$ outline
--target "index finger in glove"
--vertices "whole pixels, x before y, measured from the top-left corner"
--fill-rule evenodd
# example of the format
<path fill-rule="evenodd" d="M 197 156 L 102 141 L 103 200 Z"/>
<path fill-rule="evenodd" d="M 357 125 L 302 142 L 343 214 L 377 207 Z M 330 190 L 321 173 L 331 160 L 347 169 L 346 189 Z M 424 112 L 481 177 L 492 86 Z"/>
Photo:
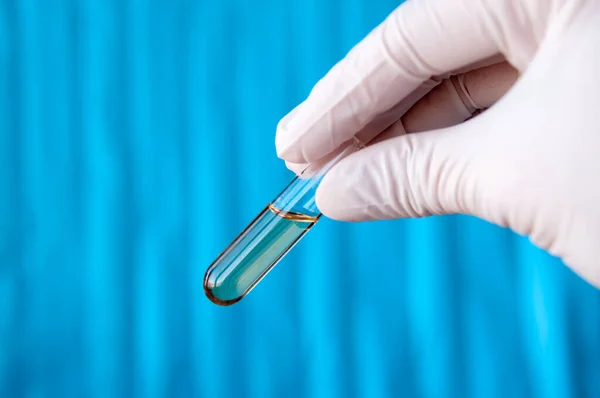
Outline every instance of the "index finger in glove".
<path fill-rule="evenodd" d="M 446 73 L 497 54 L 499 50 L 491 36 L 487 34 L 485 17 L 488 13 L 486 2 L 467 0 L 409 0 L 396 9 L 388 18 L 357 45 L 316 85 L 306 100 L 279 122 L 276 137 L 277 155 L 290 163 L 309 163 L 322 158 L 373 122 L 377 116 L 388 112 L 432 77 Z"/>

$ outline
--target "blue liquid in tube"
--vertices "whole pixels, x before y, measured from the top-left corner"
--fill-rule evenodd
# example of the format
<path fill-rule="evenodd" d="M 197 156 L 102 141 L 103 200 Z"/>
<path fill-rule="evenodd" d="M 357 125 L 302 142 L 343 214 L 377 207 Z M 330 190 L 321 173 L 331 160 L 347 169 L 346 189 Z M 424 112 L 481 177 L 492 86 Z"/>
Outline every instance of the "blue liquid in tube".
<path fill-rule="evenodd" d="M 207 296 L 213 303 L 224 306 L 235 304 L 251 291 L 265 276 L 317 222 L 321 216 L 315 202 L 316 189 L 327 171 L 343 158 L 363 147 L 360 141 L 353 139 L 319 164 L 310 166 L 291 182 L 286 189 L 261 211 L 258 215 L 233 241 L 216 259 L 207 269 L 204 279 L 204 289 Z"/>

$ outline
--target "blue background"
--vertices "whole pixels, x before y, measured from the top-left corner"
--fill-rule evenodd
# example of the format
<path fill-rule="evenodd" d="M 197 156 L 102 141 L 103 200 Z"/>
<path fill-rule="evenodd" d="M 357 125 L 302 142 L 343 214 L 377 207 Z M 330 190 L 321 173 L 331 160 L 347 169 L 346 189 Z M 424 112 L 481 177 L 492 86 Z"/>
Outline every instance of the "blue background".
<path fill-rule="evenodd" d="M 358 41 L 398 5 L 394 0 L 208 0 L 202 1 L 0 0 L 0 397 L 345 397 L 600 397 L 600 293 L 587 285 L 559 262 L 508 231 L 465 216 L 357 224 L 322 221 L 249 296 L 233 307 L 216 307 L 203 296 L 202 278 L 209 263 L 292 177 L 274 152 L 276 122 L 305 97 L 315 82 Z"/>

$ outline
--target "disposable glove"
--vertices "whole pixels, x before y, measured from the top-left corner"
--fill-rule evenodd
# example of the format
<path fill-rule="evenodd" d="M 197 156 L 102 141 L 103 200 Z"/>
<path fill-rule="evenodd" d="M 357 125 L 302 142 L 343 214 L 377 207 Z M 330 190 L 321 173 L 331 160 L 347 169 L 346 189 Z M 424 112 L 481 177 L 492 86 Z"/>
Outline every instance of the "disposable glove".
<path fill-rule="evenodd" d="M 453 214 L 470 214 L 530 237 L 533 243 L 559 257 L 588 282 L 600 288 L 600 0 L 409 0 L 401 5 L 339 62 L 314 88 L 307 99 L 279 122 L 276 137 L 277 154 L 296 172 L 327 155 L 354 135 L 370 143 L 368 147 L 342 160 L 325 177 L 317 192 L 317 203 L 324 215 L 337 220 L 357 221 Z"/>

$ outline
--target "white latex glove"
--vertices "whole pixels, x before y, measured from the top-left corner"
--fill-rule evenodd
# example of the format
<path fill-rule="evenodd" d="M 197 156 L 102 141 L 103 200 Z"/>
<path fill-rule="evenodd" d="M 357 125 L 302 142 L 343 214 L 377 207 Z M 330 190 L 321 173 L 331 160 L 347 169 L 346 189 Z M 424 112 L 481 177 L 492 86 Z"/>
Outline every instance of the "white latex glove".
<path fill-rule="evenodd" d="M 322 79 L 307 99 L 280 122 L 276 138 L 277 152 L 293 171 L 301 169 L 298 165 L 317 161 L 354 135 L 366 140 L 396 121 L 367 148 L 343 160 L 327 174 L 317 192 L 317 204 L 324 214 L 333 219 L 355 221 L 460 213 L 473 215 L 531 237 L 532 242 L 560 258 L 587 281 L 600 288 L 600 0 L 410 0 L 400 6 Z M 494 105 L 490 109 L 467 121 L 476 110 Z"/>

